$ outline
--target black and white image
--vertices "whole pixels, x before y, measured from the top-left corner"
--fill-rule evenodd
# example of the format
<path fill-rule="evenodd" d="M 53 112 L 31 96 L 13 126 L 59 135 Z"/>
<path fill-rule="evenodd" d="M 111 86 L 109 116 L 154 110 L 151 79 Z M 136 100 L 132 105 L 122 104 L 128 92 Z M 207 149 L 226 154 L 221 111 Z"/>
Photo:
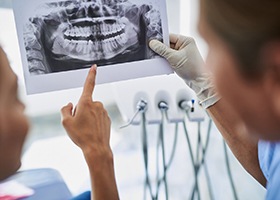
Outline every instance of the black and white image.
<path fill-rule="evenodd" d="M 93 64 L 97 64 L 98 68 L 98 75 L 96 80 L 96 84 L 108 83 L 125 80 L 173 73 L 173 72 L 166 60 L 154 53 L 148 46 L 148 42 L 152 39 L 157 39 L 169 46 L 169 36 L 166 7 L 166 0 L 23 0 L 13 0 L 14 13 L 15 19 L 27 94 L 33 94 L 73 88 L 82 87 L 89 69 Z"/>
<path fill-rule="evenodd" d="M 41 4 L 37 7 L 35 11 L 24 26 L 24 39 L 28 62 L 29 72 L 33 75 L 44 74 L 86 68 L 90 67 L 94 63 L 100 66 L 150 59 L 156 55 L 148 48 L 148 40 L 155 38 L 163 41 L 160 11 L 154 5 L 141 3 L 141 1 L 119 0 L 68 0 Z"/>

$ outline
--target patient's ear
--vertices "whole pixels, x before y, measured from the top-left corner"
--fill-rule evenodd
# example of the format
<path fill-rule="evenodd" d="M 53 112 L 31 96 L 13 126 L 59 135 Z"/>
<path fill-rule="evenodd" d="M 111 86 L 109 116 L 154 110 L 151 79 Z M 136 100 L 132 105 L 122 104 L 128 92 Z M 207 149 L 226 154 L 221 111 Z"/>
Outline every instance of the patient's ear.
<path fill-rule="evenodd" d="M 280 41 L 276 41 L 266 44 L 261 53 L 261 65 L 265 67 L 265 71 L 264 86 L 267 93 L 266 92 L 268 99 L 268 103 L 270 102 L 275 110 L 278 116 L 280 117 Z"/>

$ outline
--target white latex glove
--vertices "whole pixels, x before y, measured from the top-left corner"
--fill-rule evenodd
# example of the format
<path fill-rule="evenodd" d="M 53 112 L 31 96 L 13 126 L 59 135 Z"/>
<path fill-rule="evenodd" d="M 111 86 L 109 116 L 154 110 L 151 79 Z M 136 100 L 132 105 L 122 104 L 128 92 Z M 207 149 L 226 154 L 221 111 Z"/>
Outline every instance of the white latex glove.
<path fill-rule="evenodd" d="M 220 99 L 215 90 L 212 83 L 210 73 L 205 70 L 204 66 L 204 62 L 198 50 L 195 42 L 193 38 L 186 37 L 180 35 L 170 34 L 170 48 L 164 44 L 156 40 L 151 40 L 149 44 L 150 48 L 155 52 L 166 59 L 169 62 L 173 69 L 187 84 L 196 94 L 199 100 L 200 105 L 205 109 L 213 105 Z"/>

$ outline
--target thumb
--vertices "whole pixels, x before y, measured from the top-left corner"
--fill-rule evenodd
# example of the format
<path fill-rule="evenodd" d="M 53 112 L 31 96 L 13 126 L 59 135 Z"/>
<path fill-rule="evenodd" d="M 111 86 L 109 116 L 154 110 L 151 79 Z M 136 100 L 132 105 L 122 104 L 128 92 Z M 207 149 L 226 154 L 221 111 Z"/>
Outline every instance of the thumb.
<path fill-rule="evenodd" d="M 149 42 L 149 46 L 153 51 L 161 56 L 166 58 L 167 59 L 174 50 L 170 48 L 164 44 L 157 40 L 152 40 Z"/>
<path fill-rule="evenodd" d="M 71 120 L 73 116 L 72 114 L 73 108 L 73 104 L 71 103 L 67 104 L 69 105 L 64 106 L 61 110 L 61 116 L 62 124 L 65 126 L 67 126 L 67 124 L 70 118 Z"/>

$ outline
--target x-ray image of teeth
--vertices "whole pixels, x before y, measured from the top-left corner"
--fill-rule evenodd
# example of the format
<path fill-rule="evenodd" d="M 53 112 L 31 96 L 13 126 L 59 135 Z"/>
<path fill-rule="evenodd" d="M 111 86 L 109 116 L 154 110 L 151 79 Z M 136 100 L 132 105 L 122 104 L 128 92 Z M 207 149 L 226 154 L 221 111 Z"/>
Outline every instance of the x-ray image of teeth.
<path fill-rule="evenodd" d="M 127 0 L 70 0 L 58 2 L 42 4 L 34 13 L 24 27 L 24 39 L 29 68 L 29 71 L 32 75 L 45 74 L 80 69 L 89 67 L 93 64 L 100 66 L 150 59 L 154 58 L 155 54 L 148 48 L 148 41 L 155 38 L 162 41 L 163 39 L 161 18 L 159 10 L 155 5 L 143 3 L 134 3 Z"/>

